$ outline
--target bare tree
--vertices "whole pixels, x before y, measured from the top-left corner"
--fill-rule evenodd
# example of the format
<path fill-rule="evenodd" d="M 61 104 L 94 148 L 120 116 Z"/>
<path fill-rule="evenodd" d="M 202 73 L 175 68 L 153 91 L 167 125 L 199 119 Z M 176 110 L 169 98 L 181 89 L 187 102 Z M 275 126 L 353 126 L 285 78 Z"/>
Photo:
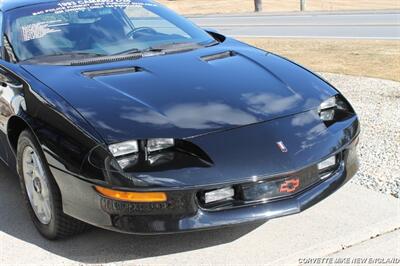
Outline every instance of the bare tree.
<path fill-rule="evenodd" d="M 254 0 L 255 6 L 255 12 L 261 12 L 262 10 L 262 0 Z"/>

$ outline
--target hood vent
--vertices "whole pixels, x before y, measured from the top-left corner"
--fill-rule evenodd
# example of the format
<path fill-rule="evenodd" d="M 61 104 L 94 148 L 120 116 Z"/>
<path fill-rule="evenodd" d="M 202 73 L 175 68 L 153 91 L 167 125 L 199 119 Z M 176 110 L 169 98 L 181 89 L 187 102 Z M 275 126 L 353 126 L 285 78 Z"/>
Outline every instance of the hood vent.
<path fill-rule="evenodd" d="M 114 75 L 132 73 L 141 72 L 144 70 L 138 67 L 125 67 L 127 68 L 122 68 L 106 69 L 102 70 L 88 71 L 82 72 L 83 75 L 90 78 L 94 78 L 100 76 L 105 76 Z"/>
<path fill-rule="evenodd" d="M 201 59 L 207 62 L 218 60 L 231 57 L 236 56 L 236 52 L 232 51 L 227 51 L 225 52 L 219 53 L 205 56 L 201 57 Z"/>

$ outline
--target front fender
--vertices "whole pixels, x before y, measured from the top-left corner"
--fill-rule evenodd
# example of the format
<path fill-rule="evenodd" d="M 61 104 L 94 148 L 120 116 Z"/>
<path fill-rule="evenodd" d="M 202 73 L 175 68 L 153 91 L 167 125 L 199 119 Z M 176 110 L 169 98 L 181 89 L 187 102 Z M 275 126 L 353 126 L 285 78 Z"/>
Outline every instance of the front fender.
<path fill-rule="evenodd" d="M 102 138 L 98 134 L 82 116 L 66 101 L 57 93 L 39 81 L 33 76 L 17 65 L 3 63 L 3 68 L 7 70 L 16 79 L 21 82 L 22 86 L 14 90 L 12 94 L 4 105 L 9 107 L 10 110 L 4 120 L 4 131 L 7 135 L 8 139 L 16 138 L 21 131 L 15 130 L 16 123 L 23 123 L 25 128 L 29 128 L 36 137 L 42 148 L 49 165 L 75 174 L 80 174 L 82 164 L 87 155 L 92 148 L 103 142 Z M 15 147 L 10 143 L 11 148 L 15 150 Z"/>

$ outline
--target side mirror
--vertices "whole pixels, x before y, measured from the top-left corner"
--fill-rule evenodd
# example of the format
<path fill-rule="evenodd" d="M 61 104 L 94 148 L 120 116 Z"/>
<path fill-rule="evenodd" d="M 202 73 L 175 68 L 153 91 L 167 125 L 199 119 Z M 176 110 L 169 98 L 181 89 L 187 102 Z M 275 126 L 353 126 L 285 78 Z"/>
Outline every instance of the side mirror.
<path fill-rule="evenodd" d="M 204 30 L 210 35 L 217 41 L 221 43 L 225 41 L 226 37 L 218 32 L 217 30 L 209 28 L 203 28 L 203 30 Z"/>

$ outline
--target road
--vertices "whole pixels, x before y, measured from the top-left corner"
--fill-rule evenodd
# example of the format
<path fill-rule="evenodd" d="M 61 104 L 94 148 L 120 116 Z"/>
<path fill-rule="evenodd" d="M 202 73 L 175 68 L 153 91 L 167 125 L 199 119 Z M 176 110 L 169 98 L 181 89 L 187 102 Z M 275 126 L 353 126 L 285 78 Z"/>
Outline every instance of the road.
<path fill-rule="evenodd" d="M 189 17 L 194 22 L 204 28 L 213 28 L 226 35 L 238 37 L 275 37 L 298 38 L 331 38 L 374 39 L 400 39 L 400 11 L 370 13 L 362 12 L 323 13 L 309 12 L 302 14 L 295 13 L 277 14 L 266 14 L 216 15 Z"/>

